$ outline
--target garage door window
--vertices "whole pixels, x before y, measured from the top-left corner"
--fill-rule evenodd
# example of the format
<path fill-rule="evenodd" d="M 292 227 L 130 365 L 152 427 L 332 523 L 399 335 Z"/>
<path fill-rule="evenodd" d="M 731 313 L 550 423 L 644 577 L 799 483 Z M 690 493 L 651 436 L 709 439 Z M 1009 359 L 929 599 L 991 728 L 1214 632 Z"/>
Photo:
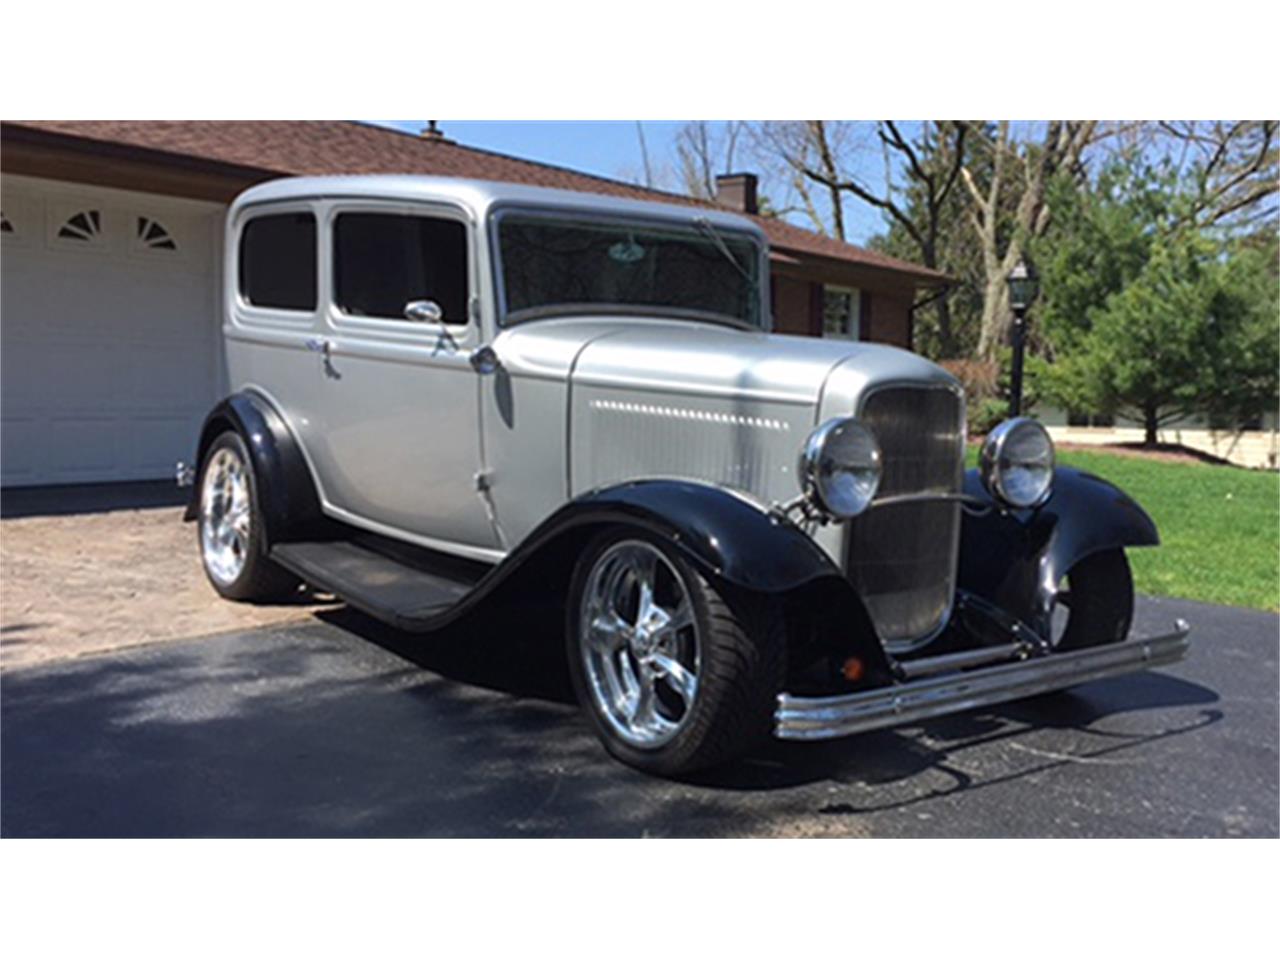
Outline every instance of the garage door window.
<path fill-rule="evenodd" d="M 262 216 L 249 221 L 242 230 L 239 254 L 239 289 L 244 300 L 253 306 L 294 311 L 314 311 L 317 301 L 316 219 L 309 213 L 288 213 Z"/>
<path fill-rule="evenodd" d="M 145 250 L 166 251 L 176 251 L 176 244 L 171 234 L 159 221 L 140 215 L 136 220 L 135 240 L 138 247 Z"/>
<path fill-rule="evenodd" d="M 446 323 L 466 324 L 468 287 L 466 229 L 464 223 L 447 219 L 390 214 L 340 213 L 334 224 L 334 303 L 348 316 L 404 321 L 406 303 L 422 300 L 434 301 L 441 309 Z"/>
<path fill-rule="evenodd" d="M 91 209 L 76 213 L 67 219 L 60 227 L 57 235 L 59 239 L 92 243 L 98 241 L 102 234 L 101 212 L 95 209 Z"/>

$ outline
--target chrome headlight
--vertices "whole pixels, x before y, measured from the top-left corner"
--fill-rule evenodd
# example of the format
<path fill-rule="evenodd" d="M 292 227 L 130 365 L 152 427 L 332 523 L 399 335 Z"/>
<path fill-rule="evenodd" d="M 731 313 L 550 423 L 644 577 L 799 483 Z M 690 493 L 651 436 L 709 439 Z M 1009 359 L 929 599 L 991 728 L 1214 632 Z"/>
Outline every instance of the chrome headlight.
<path fill-rule="evenodd" d="M 1055 458 L 1052 440 L 1043 426 L 1034 420 L 1018 417 L 1002 422 L 986 438 L 980 456 L 980 474 L 983 485 L 992 496 L 1014 508 L 1030 508 L 1042 504 L 1051 494 Z"/>
<path fill-rule="evenodd" d="M 799 473 L 802 491 L 822 511 L 835 517 L 848 518 L 861 513 L 869 506 L 877 491 L 881 475 L 881 452 L 873 432 L 854 418 L 831 419 L 817 427 L 808 437 L 800 454 Z"/>

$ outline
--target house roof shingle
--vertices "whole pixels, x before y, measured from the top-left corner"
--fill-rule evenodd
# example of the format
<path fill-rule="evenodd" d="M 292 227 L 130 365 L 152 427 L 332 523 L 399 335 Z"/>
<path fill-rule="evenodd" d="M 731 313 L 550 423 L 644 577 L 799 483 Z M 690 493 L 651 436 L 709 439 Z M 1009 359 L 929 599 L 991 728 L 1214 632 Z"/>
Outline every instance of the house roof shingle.
<path fill-rule="evenodd" d="M 359 122 L 333 121 L 8 121 L 5 125 L 82 139 L 207 160 L 283 175 L 321 175 L 375 173 L 415 173 L 521 183 L 660 202 L 708 205 L 705 201 L 440 140 L 433 140 Z M 947 283 L 945 274 L 809 231 L 778 219 L 755 216 L 775 249 L 896 272 L 924 285 Z"/>

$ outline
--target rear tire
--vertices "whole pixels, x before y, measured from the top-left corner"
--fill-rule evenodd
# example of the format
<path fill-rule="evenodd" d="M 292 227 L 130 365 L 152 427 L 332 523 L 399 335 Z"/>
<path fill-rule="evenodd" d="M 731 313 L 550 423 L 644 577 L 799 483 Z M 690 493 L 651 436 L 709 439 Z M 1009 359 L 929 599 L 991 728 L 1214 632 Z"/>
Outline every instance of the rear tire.
<path fill-rule="evenodd" d="M 628 530 L 610 530 L 593 540 L 575 567 L 568 604 L 568 659 L 575 692 L 607 750 L 622 762 L 647 772 L 670 776 L 686 775 L 739 757 L 771 732 L 775 701 L 783 680 L 785 652 L 784 624 L 776 605 L 757 598 L 732 596 L 706 579 L 683 556 L 656 537 Z"/>
<path fill-rule="evenodd" d="M 258 481 L 244 439 L 235 431 L 230 430 L 219 435 L 209 447 L 202 466 L 198 496 L 197 538 L 205 574 L 216 591 L 224 598 L 245 601 L 282 600 L 298 591 L 300 580 L 268 559 L 264 519 L 261 506 Z"/>
<path fill-rule="evenodd" d="M 1134 593 L 1130 568 L 1123 549 L 1113 549 L 1089 555 L 1070 569 L 1059 592 L 1058 605 L 1068 610 L 1065 627 L 1055 645 L 1058 650 L 1067 651 L 1122 642 L 1128 635 L 1132 621 L 1134 602 Z"/>

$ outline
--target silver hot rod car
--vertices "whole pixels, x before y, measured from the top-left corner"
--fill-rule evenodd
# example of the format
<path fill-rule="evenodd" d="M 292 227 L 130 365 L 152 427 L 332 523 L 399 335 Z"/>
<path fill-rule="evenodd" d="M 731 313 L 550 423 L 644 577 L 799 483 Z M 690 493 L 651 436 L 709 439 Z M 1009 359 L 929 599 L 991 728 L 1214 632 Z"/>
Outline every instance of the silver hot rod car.
<path fill-rule="evenodd" d="M 1134 501 L 1102 478 L 1056 466 L 1051 438 L 1033 419 L 1009 419 L 986 438 L 978 468 L 965 472 L 965 398 L 951 375 L 916 354 L 882 346 L 771 334 L 767 242 L 753 222 L 724 212 L 474 181 L 385 176 L 281 180 L 250 189 L 235 201 L 227 218 L 224 341 L 231 394 L 209 414 L 196 447 L 192 508 L 205 572 L 219 594 L 243 601 L 285 596 L 305 582 L 403 630 L 429 632 L 478 609 L 512 602 L 511 581 L 531 576 L 562 615 L 569 668 L 580 702 L 609 751 L 630 765 L 676 775 L 737 757 L 762 735 L 801 740 L 833 737 L 909 722 L 1176 661 L 1187 651 L 1187 625 L 1150 639 L 1128 639 L 1134 598 L 1125 548 L 1158 544 L 1156 526 Z"/>

